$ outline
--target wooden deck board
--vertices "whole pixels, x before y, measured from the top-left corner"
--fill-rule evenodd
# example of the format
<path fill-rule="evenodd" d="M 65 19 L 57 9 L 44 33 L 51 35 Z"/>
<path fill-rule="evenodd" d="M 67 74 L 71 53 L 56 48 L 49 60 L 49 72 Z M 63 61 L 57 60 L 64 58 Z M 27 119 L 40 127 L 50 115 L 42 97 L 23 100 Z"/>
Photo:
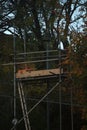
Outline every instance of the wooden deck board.
<path fill-rule="evenodd" d="M 60 74 L 60 70 L 61 69 L 57 68 L 55 69 L 42 70 L 30 71 L 24 71 L 21 73 L 17 72 L 19 73 L 16 73 L 16 77 L 17 79 L 24 78 L 29 78 L 30 76 L 30 78 L 34 77 L 38 77 L 42 76 L 40 77 L 49 76 Z M 61 72 L 62 73 L 63 73 L 63 69 Z"/>

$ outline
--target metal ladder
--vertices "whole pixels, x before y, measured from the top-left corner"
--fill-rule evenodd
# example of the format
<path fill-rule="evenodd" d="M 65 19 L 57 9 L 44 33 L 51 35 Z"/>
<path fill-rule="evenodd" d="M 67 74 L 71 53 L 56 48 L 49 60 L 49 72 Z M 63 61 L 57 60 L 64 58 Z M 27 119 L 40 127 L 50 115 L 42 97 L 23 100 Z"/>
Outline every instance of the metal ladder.
<path fill-rule="evenodd" d="M 18 90 L 20 98 L 21 105 L 24 119 L 25 126 L 26 130 L 31 130 L 29 119 L 27 111 L 27 108 L 24 94 L 23 87 L 22 83 L 20 82 L 18 82 Z"/>

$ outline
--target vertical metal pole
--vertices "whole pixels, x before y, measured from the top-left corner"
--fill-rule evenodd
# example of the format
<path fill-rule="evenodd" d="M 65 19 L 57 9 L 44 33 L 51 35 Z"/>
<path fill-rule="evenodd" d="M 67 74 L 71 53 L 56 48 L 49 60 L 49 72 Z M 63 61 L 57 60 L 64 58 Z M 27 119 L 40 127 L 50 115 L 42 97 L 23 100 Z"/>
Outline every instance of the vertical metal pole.
<path fill-rule="evenodd" d="M 59 81 L 60 82 L 61 82 L 62 78 L 61 80 L 61 70 L 62 72 L 61 65 L 61 48 L 60 41 L 59 28 L 59 18 L 57 21 L 57 37 L 59 49 L 59 67 L 60 65 L 59 69 L 60 68 Z M 61 95 L 62 97 L 61 89 L 61 85 L 60 83 L 59 89 L 59 111 L 60 115 L 59 113 L 60 117 L 59 115 L 60 119 L 60 130 L 62 130 L 62 106 L 61 102 L 62 100 Z"/>
<path fill-rule="evenodd" d="M 73 87 L 71 85 L 71 130 L 73 130 Z M 71 54 L 70 56 L 70 68 L 69 72 L 70 70 L 70 75 L 72 83 L 73 83 L 72 75 L 71 74 Z M 71 47 L 70 49 L 70 54 L 71 52 Z"/>
<path fill-rule="evenodd" d="M 49 113 L 50 115 L 49 110 L 49 102 L 48 101 L 49 99 L 47 95 L 47 130 L 49 130 L 50 129 L 49 124 Z M 49 81 L 47 79 L 47 89 L 49 92 Z"/>
<path fill-rule="evenodd" d="M 16 56 L 16 51 L 15 53 L 16 48 L 15 41 L 15 26 L 14 28 L 14 32 L 13 39 L 13 43 L 14 57 L 14 117 L 13 122 L 14 126 L 14 130 L 16 130 L 16 125 L 17 121 L 16 116 L 16 62 L 15 64 L 16 60 L 15 58 Z"/>
<path fill-rule="evenodd" d="M 25 55 L 24 53 L 24 57 L 26 60 L 26 33 L 24 28 L 24 51 Z"/>
<path fill-rule="evenodd" d="M 48 54 L 49 56 L 48 47 L 48 43 L 47 41 L 46 48 L 46 54 L 47 60 L 48 60 Z M 46 64 L 46 69 L 50 68 L 49 67 L 49 62 L 47 61 Z"/>
<path fill-rule="evenodd" d="M 72 89 L 72 85 L 71 87 L 71 130 L 73 130 L 73 96 Z"/>
<path fill-rule="evenodd" d="M 60 83 L 59 89 L 59 104 L 60 116 L 60 130 L 62 130 L 62 103 L 61 105 L 62 100 L 61 95 L 62 97 L 61 89 L 61 85 Z M 58 68 L 60 68 L 59 81 L 60 82 L 61 82 L 61 70 L 62 72 L 61 67 L 61 45 L 59 48 L 59 63 L 60 67 Z"/>
<path fill-rule="evenodd" d="M 71 130 L 73 130 L 73 87 L 71 85 Z M 70 57 L 70 68 L 69 69 L 70 77 L 73 85 L 73 81 L 71 73 L 71 67 L 72 69 L 71 64 L 71 54 Z M 70 49 L 70 54 L 71 52 L 71 47 Z"/>
<path fill-rule="evenodd" d="M 50 115 L 49 111 L 49 107 L 48 97 L 48 95 L 47 98 L 47 130 L 51 129 L 49 127 L 49 113 Z M 48 44 L 48 40 L 47 42 L 46 46 L 47 44 L 46 49 L 46 54 L 47 60 L 48 60 L 48 54 L 49 56 L 48 47 L 49 49 Z M 47 91 L 49 91 L 49 81 L 47 79 Z M 46 69 L 49 69 L 49 62 L 47 61 L 46 64 Z"/>

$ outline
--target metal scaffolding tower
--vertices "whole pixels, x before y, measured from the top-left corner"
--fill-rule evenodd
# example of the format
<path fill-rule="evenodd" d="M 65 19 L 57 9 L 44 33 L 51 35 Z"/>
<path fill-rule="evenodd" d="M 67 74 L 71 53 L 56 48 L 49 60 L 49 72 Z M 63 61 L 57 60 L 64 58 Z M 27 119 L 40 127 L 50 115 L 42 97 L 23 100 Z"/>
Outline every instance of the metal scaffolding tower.
<path fill-rule="evenodd" d="M 25 125 L 25 129 L 27 130 L 31 130 L 31 129 L 28 113 L 27 106 L 24 93 L 23 86 L 22 82 L 20 81 L 25 80 L 33 80 L 37 79 L 41 80 L 45 79 L 47 83 L 47 92 L 46 96 L 43 97 L 37 104 L 38 104 L 46 97 L 47 99 L 47 130 L 49 130 L 50 129 L 49 124 L 49 108 L 48 97 L 47 97 L 50 92 L 52 92 L 52 90 L 50 91 L 49 87 L 48 87 L 50 83 L 49 83 L 48 79 L 55 78 L 57 78 L 59 83 L 52 88 L 56 88 L 54 87 L 58 85 L 59 85 L 59 98 L 60 116 L 60 130 L 62 130 L 62 122 L 61 124 L 62 119 L 61 119 L 62 117 L 61 112 L 62 114 L 61 109 L 61 85 L 58 84 L 62 83 L 61 82 L 61 76 L 63 73 L 63 69 L 61 67 L 61 48 L 60 48 L 56 50 L 49 50 L 48 47 L 48 42 L 47 45 L 47 50 L 45 51 L 32 52 L 28 53 L 26 51 L 26 39 L 24 35 L 24 53 L 20 53 L 16 54 L 16 50 L 15 27 L 14 28 L 13 44 L 14 54 L 14 63 L 6 64 L 9 65 L 13 65 L 14 67 L 14 117 L 13 122 L 14 126 L 14 130 L 16 130 L 16 126 L 18 123 L 16 115 L 16 90 L 17 92 L 16 88 L 18 88 L 19 98 L 20 98 L 21 106 L 23 114 L 23 117 Z M 45 63 L 46 67 L 44 70 L 31 71 L 31 72 L 27 70 L 26 70 L 23 72 L 19 74 L 20 73 L 16 73 L 17 69 L 16 71 L 16 67 L 17 63 L 18 65 L 30 63 L 38 63 L 40 62 Z M 44 53 L 43 59 L 40 58 L 42 57 L 38 57 L 41 59 L 36 60 L 26 61 L 26 53 L 27 54 L 40 54 L 38 55 L 42 54 L 43 55 Z M 54 61 L 58 61 L 59 66 L 55 69 L 49 69 L 49 63 L 52 62 L 56 62 Z M 16 62 L 16 56 L 20 56 L 20 55 L 24 56 L 24 61 L 25 59 L 24 63 L 23 61 L 21 62 Z M 55 53 L 56 51 L 58 55 L 50 56 L 49 53 Z M 25 36 L 25 31 L 24 34 Z"/>

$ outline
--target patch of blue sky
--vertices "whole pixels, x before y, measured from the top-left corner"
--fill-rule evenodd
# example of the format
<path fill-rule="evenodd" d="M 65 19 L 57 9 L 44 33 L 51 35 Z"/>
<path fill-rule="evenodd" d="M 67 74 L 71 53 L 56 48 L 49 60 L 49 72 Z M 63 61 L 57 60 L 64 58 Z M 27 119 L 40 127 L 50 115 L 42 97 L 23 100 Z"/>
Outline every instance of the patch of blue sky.
<path fill-rule="evenodd" d="M 70 26 L 71 26 L 76 30 L 79 32 L 82 32 L 83 28 L 82 27 L 84 24 L 83 18 L 85 17 L 86 13 L 86 11 L 84 7 L 82 8 L 83 7 L 78 7 L 74 12 L 72 16 L 72 20 Z"/>
<path fill-rule="evenodd" d="M 10 35 L 14 32 L 14 28 L 12 27 L 10 27 L 8 31 L 7 29 L 4 33 Z M 12 13 L 11 13 L 6 16 L 6 17 L 10 19 L 14 19 L 15 15 Z"/>
<path fill-rule="evenodd" d="M 7 29 L 4 33 L 10 35 L 13 33 L 14 33 L 14 28 L 12 27 L 10 27 L 8 31 Z"/>

